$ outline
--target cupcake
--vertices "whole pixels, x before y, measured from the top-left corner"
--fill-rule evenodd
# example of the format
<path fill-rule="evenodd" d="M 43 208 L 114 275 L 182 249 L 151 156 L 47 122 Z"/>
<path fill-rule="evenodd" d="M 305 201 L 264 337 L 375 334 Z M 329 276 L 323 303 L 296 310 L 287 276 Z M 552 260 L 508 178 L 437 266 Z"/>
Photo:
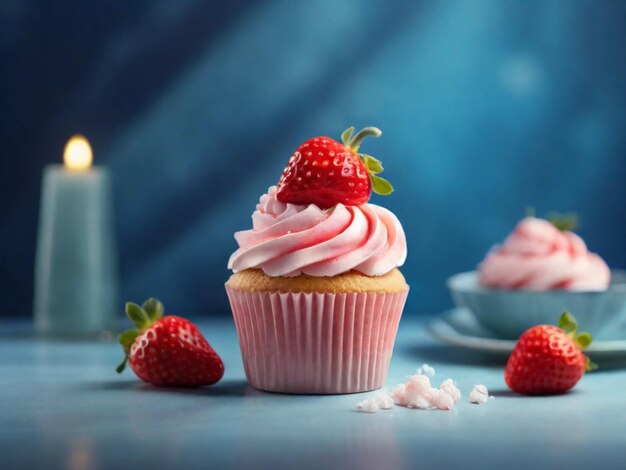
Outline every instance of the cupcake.
<path fill-rule="evenodd" d="M 481 324 L 499 337 L 514 339 L 535 324 L 555 324 L 563 311 L 572 311 L 584 326 L 595 334 L 612 327 L 626 312 L 626 291 L 623 281 L 617 277 L 612 281 L 610 269 L 601 257 L 589 251 L 584 241 L 572 231 L 574 225 L 571 219 L 557 217 L 551 221 L 533 217 L 526 217 L 520 221 L 503 243 L 492 248 L 478 267 L 477 272 L 460 273 L 450 278 L 448 284 L 456 304 L 470 309 Z"/>
<path fill-rule="evenodd" d="M 565 226 L 552 223 L 547 220 L 533 217 L 527 217 L 520 221 L 502 245 L 491 250 L 479 267 L 479 283 L 488 288 L 511 289 L 521 289 L 539 291 L 559 289 L 573 291 L 605 291 L 610 281 L 610 270 L 602 258 L 596 254 L 588 251 L 586 244 L 581 238 Z"/>
<path fill-rule="evenodd" d="M 252 228 L 234 234 L 239 247 L 230 258 L 228 266 L 234 273 L 225 284 L 236 325 L 245 372 L 249 383 L 255 388 L 276 392 L 322 394 L 363 392 L 381 387 L 385 380 L 400 319 L 409 288 L 398 268 L 406 259 L 406 240 L 401 224 L 391 211 L 368 202 L 372 191 L 382 194 L 392 193 L 392 186 L 378 175 L 383 169 L 381 163 L 372 157 L 358 153 L 361 142 L 367 136 L 377 137 L 382 133 L 377 128 L 367 128 L 354 135 L 352 127 L 342 134 L 342 144 L 328 137 L 318 137 L 305 141 L 292 155 L 278 183 L 261 196 L 252 217 Z"/>

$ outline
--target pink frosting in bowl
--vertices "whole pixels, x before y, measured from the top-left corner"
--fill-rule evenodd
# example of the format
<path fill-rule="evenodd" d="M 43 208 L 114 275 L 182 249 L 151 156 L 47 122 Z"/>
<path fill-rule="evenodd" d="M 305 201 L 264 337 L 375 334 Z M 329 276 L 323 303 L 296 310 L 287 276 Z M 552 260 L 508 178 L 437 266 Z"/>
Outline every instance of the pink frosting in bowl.
<path fill-rule="evenodd" d="M 607 265 L 597 254 L 589 252 L 585 243 L 578 235 L 569 231 L 561 231 L 548 221 L 532 217 L 526 217 L 519 223 L 501 246 L 493 247 L 479 267 L 479 283 L 485 287 L 504 289 L 519 289 L 537 291 L 549 290 L 594 291 L 606 290 L 610 282 L 610 271 Z"/>
<path fill-rule="evenodd" d="M 300 205 L 279 202 L 276 198 L 276 187 L 272 186 L 261 198 L 252 217 L 253 229 L 234 233 L 239 248 L 229 259 L 228 266 L 234 273 L 247 269 L 261 269 L 269 276 L 296 276 L 302 274 L 314 276 L 333 276 L 353 270 L 372 276 L 384 275 L 405 262 L 407 251 L 405 234 L 397 217 L 387 209 L 368 203 L 358 206 L 346 206 L 340 204 L 328 209 L 321 209 L 314 204 Z"/>

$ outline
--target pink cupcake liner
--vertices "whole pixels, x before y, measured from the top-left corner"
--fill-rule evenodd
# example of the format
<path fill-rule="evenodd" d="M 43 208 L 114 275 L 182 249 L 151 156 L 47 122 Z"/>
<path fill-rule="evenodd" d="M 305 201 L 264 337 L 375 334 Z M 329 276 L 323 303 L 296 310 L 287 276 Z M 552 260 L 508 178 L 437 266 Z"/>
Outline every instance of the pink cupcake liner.
<path fill-rule="evenodd" d="M 256 388 L 269 391 L 289 393 L 329 394 L 362 392 L 379 388 L 384 384 L 392 354 L 398 326 L 408 291 L 397 293 L 325 293 L 257 292 L 239 291 L 226 286 L 237 330 L 245 372 L 249 383 Z"/>

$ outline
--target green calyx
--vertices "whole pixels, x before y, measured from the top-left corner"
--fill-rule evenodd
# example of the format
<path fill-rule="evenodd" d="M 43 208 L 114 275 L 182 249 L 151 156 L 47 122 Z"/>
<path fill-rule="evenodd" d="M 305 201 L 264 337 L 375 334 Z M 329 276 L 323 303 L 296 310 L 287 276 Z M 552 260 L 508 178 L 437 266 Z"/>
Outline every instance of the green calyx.
<path fill-rule="evenodd" d="M 577 347 L 582 350 L 588 347 L 592 342 L 592 335 L 587 332 L 578 333 L 578 325 L 576 320 L 572 314 L 568 312 L 564 312 L 559 318 L 558 327 L 562 329 L 574 342 Z M 592 371 L 598 369 L 598 365 L 594 363 L 587 357 L 585 357 L 586 361 L 586 371 Z"/>
<path fill-rule="evenodd" d="M 129 318 L 137 328 L 124 331 L 118 336 L 118 341 L 124 349 L 125 356 L 122 362 L 117 366 L 116 370 L 119 374 L 124 370 L 128 360 L 131 348 L 137 337 L 150 327 L 154 323 L 162 318 L 164 313 L 164 308 L 162 303 L 158 300 L 154 298 L 150 298 L 140 306 L 131 302 L 127 302 L 125 306 L 125 311 L 128 318 Z"/>
<path fill-rule="evenodd" d="M 574 213 L 560 214 L 556 212 L 552 212 L 546 217 L 548 221 L 554 225 L 558 230 L 563 231 L 573 231 L 578 227 L 579 223 L 579 219 L 578 215 Z"/>
<path fill-rule="evenodd" d="M 367 137 L 379 137 L 383 134 L 377 127 L 367 127 L 354 134 L 354 127 L 350 127 L 341 134 L 341 138 L 344 145 L 354 152 L 358 154 L 364 165 L 369 175 L 373 192 L 380 195 L 390 195 L 394 190 L 390 182 L 377 175 L 383 171 L 383 167 L 381 162 L 372 156 L 360 153 L 359 151 L 362 141 Z"/>
<path fill-rule="evenodd" d="M 551 212 L 544 218 L 547 220 L 560 231 L 572 231 L 576 229 L 579 225 L 579 216 L 575 213 L 566 213 L 562 214 L 557 212 Z M 534 207 L 531 206 L 526 208 L 525 213 L 525 217 L 536 217 L 536 211 Z"/>

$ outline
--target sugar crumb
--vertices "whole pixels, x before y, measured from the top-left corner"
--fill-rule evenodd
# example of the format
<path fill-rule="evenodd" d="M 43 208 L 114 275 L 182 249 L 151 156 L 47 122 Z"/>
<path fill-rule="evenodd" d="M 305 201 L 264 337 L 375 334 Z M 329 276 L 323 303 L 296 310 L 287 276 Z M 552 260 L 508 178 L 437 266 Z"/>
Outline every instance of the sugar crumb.
<path fill-rule="evenodd" d="M 396 404 L 410 408 L 425 409 L 433 409 L 448 410 L 453 409 L 455 404 L 460 399 L 461 394 L 455 382 L 451 379 L 446 380 L 437 388 L 433 387 L 429 377 L 418 373 L 410 377 L 406 384 L 400 384 L 393 389 L 391 394 Z"/>
<path fill-rule="evenodd" d="M 449 378 L 444 381 L 440 386 L 440 390 L 450 395 L 455 402 L 459 401 L 462 395 L 457 385 L 453 380 Z"/>
<path fill-rule="evenodd" d="M 417 374 L 420 375 L 424 375 L 430 378 L 434 377 L 435 373 L 435 369 L 427 364 L 423 364 L 420 368 L 417 369 Z"/>
<path fill-rule="evenodd" d="M 486 386 L 482 384 L 479 384 L 474 386 L 473 390 L 469 393 L 469 402 L 475 404 L 483 404 L 487 402 L 492 396 L 490 397 Z"/>
<path fill-rule="evenodd" d="M 447 379 L 442 382 L 439 388 L 435 388 L 431 383 L 431 379 L 435 374 L 435 369 L 424 363 L 417 371 L 415 375 L 408 377 L 407 383 L 399 384 L 390 392 L 383 392 L 371 398 L 364 400 L 357 405 L 357 410 L 372 413 L 384 409 L 389 409 L 395 405 L 418 409 L 429 409 L 452 410 L 461 397 L 461 393 L 453 379 Z"/>
<path fill-rule="evenodd" d="M 370 398 L 366 399 L 362 401 L 357 404 L 357 410 L 363 412 L 367 412 L 372 413 L 376 412 L 380 410 L 386 410 L 391 409 L 394 405 L 394 400 L 388 392 L 383 391 Z"/>

